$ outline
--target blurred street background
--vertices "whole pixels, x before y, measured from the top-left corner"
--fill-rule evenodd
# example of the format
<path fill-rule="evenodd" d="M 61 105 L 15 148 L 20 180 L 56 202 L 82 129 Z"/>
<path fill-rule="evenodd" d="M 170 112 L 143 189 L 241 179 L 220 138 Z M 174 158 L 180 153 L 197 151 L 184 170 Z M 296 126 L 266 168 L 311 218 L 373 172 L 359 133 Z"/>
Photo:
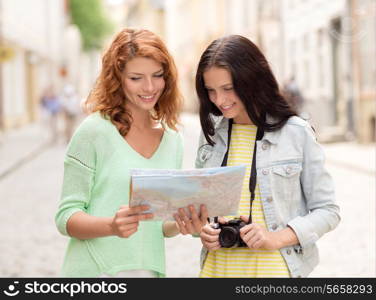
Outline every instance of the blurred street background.
<path fill-rule="evenodd" d="M 116 32 L 125 27 L 146 28 L 160 35 L 174 56 L 179 72 L 179 81 L 185 100 L 181 129 L 185 139 L 184 168 L 193 168 L 200 127 L 197 111 L 198 105 L 194 88 L 195 71 L 200 54 L 211 41 L 226 34 L 241 34 L 251 39 L 261 48 L 269 61 L 282 90 L 301 115 L 314 126 L 327 158 L 327 167 L 335 181 L 337 198 L 341 211 L 342 220 L 339 227 L 319 240 L 320 263 L 310 277 L 376 277 L 375 143 L 376 139 L 376 0 L 101 0 L 0 0 L 0 203 L 0 277 L 58 277 L 68 239 L 57 232 L 54 221 L 62 184 L 64 153 L 72 132 L 85 116 L 80 107 L 93 86 L 101 66 L 101 55 Z M 199 270 L 200 240 L 189 235 L 166 239 L 167 277 L 197 277 Z"/>

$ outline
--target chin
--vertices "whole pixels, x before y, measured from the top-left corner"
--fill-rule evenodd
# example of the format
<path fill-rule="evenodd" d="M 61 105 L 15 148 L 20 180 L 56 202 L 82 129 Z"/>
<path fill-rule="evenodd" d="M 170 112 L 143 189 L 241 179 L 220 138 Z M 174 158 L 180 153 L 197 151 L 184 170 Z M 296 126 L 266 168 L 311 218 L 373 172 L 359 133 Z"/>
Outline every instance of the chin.
<path fill-rule="evenodd" d="M 150 110 L 154 108 L 157 102 L 156 100 L 155 102 L 149 103 L 143 103 L 139 106 L 145 109 Z"/>
<path fill-rule="evenodd" d="M 228 113 L 230 112 L 226 113 L 222 113 L 224 117 L 228 119 L 232 119 L 236 117 L 236 114 L 232 113 Z"/>

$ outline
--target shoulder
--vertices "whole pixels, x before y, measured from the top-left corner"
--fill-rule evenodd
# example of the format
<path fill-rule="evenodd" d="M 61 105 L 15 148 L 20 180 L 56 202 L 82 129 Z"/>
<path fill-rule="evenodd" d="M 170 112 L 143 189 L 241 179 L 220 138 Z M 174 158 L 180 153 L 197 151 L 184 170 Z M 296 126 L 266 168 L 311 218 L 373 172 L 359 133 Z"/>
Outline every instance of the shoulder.
<path fill-rule="evenodd" d="M 165 127 L 164 131 L 164 135 L 166 135 L 166 139 L 170 142 L 172 142 L 182 144 L 183 140 L 183 139 L 182 135 L 180 131 L 176 131 L 167 127 Z"/>
<path fill-rule="evenodd" d="M 297 116 L 291 116 L 287 121 L 280 129 L 275 131 L 269 132 L 265 132 L 264 137 L 271 142 L 276 144 L 278 141 L 281 146 L 286 145 L 286 143 L 300 144 L 304 144 L 307 138 L 316 139 L 315 134 L 310 124 L 305 120 Z"/>
<path fill-rule="evenodd" d="M 291 116 L 284 125 L 280 130 L 280 131 L 285 132 L 296 132 L 296 133 L 300 132 L 304 132 L 308 131 L 313 132 L 312 127 L 309 122 L 297 116 Z"/>
<path fill-rule="evenodd" d="M 309 123 L 305 120 L 298 116 L 292 116 L 287 120 L 286 125 L 296 126 L 301 127 L 310 127 Z"/>
<path fill-rule="evenodd" d="M 310 123 L 307 121 L 297 116 L 291 116 L 287 121 L 284 126 L 280 129 L 281 133 L 281 136 L 289 137 L 295 139 L 297 142 L 300 141 L 304 142 L 307 138 L 316 139 L 315 133 Z"/>
<path fill-rule="evenodd" d="M 164 130 L 164 134 L 162 142 L 163 142 L 163 151 L 168 158 L 169 160 L 177 162 L 176 163 L 175 168 L 181 169 L 182 165 L 183 155 L 184 151 L 183 140 L 182 134 L 178 131 L 176 131 L 165 126 Z"/>
<path fill-rule="evenodd" d="M 76 131 L 76 133 L 80 134 L 81 135 L 94 135 L 110 129 L 112 125 L 112 124 L 110 120 L 104 118 L 98 111 L 87 116 L 81 123 L 78 127 Z"/>
<path fill-rule="evenodd" d="M 108 134 L 113 126 L 110 121 L 105 119 L 101 116 L 99 112 L 95 112 L 87 116 L 79 125 L 75 131 L 71 139 L 70 144 L 75 144 L 84 142 L 85 143 L 91 144 L 99 139 L 106 138 L 110 135 Z"/>

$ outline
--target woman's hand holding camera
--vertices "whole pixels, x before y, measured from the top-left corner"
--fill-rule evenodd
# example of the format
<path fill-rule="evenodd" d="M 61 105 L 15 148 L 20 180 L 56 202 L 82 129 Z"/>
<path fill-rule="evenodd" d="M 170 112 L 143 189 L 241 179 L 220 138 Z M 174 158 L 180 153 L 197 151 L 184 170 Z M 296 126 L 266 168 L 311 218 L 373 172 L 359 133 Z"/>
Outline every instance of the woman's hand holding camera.
<path fill-rule="evenodd" d="M 250 249 L 257 249 L 274 250 L 279 249 L 274 236 L 275 232 L 270 232 L 264 227 L 255 223 L 247 225 L 240 229 L 240 236 L 242 239 Z"/>
<path fill-rule="evenodd" d="M 274 250 L 279 249 L 274 232 L 270 232 L 264 227 L 257 223 L 253 223 L 245 226 L 240 229 L 240 236 L 242 239 L 250 249 L 257 249 Z M 245 216 L 240 216 L 242 220 L 247 223 L 249 218 Z"/>
<path fill-rule="evenodd" d="M 153 218 L 153 214 L 149 213 L 141 213 L 151 208 L 146 205 L 131 207 L 122 205 L 116 213 L 112 220 L 111 227 L 114 235 L 125 238 L 129 237 L 137 231 L 139 223 L 139 221 L 145 220 Z"/>
<path fill-rule="evenodd" d="M 200 236 L 203 246 L 209 251 L 214 251 L 220 249 L 221 247 L 219 240 L 219 235 L 221 231 L 221 229 L 216 229 L 212 227 L 212 224 L 206 224 L 202 229 Z M 218 221 L 220 222 L 218 223 L 224 224 L 228 221 L 223 217 L 219 217 Z"/>
<path fill-rule="evenodd" d="M 217 250 L 221 248 L 221 246 L 219 242 L 219 234 L 221 230 L 219 229 L 214 229 L 210 224 L 206 224 L 202 229 L 200 236 L 202 244 L 209 251 L 213 251 Z"/>
<path fill-rule="evenodd" d="M 240 229 L 240 236 L 242 239 L 250 249 L 255 249 L 276 250 L 288 246 L 295 245 L 299 243 L 298 239 L 294 231 L 289 227 L 283 229 L 279 231 L 273 232 L 268 231 L 266 228 L 257 223 L 253 223 L 245 226 Z M 248 217 L 242 216 L 241 217 L 242 220 L 247 223 L 248 221 Z"/>
<path fill-rule="evenodd" d="M 196 235 L 200 234 L 203 227 L 207 222 L 208 214 L 207 209 L 205 205 L 200 205 L 200 211 L 198 214 L 193 205 L 190 205 L 186 208 L 189 210 L 191 217 L 189 217 L 184 208 L 180 208 L 177 213 L 174 214 L 174 217 L 177 223 L 180 233 L 184 235 L 189 234 Z"/>

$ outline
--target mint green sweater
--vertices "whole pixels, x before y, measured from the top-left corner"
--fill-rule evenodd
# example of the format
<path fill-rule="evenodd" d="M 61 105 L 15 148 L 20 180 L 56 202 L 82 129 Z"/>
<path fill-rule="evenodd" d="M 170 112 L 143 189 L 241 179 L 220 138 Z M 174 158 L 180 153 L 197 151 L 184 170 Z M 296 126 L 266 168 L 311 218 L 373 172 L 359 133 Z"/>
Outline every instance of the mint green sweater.
<path fill-rule="evenodd" d="M 119 133 L 115 126 L 109 120 L 103 119 L 99 113 L 94 113 L 87 117 L 77 129 L 68 146 L 64 163 L 64 177 L 60 204 L 55 217 L 55 221 L 58 229 L 63 235 L 67 235 L 66 224 L 68 220 L 75 212 L 82 211 L 94 216 L 112 217 L 121 206 L 129 203 L 130 169 L 135 168 L 169 168 L 174 169 L 181 168 L 183 151 L 182 139 L 180 134 L 170 129 L 165 130 L 159 147 L 150 159 L 146 159 L 134 150 Z M 152 221 L 142 221 L 139 226 L 137 232 L 127 239 L 114 236 L 82 240 L 71 237 L 66 252 L 62 269 L 62 276 L 71 277 L 95 277 L 105 273 L 113 275 L 120 271 L 137 269 L 150 270 L 157 272 L 161 277 L 165 277 L 165 255 L 162 222 Z"/>

